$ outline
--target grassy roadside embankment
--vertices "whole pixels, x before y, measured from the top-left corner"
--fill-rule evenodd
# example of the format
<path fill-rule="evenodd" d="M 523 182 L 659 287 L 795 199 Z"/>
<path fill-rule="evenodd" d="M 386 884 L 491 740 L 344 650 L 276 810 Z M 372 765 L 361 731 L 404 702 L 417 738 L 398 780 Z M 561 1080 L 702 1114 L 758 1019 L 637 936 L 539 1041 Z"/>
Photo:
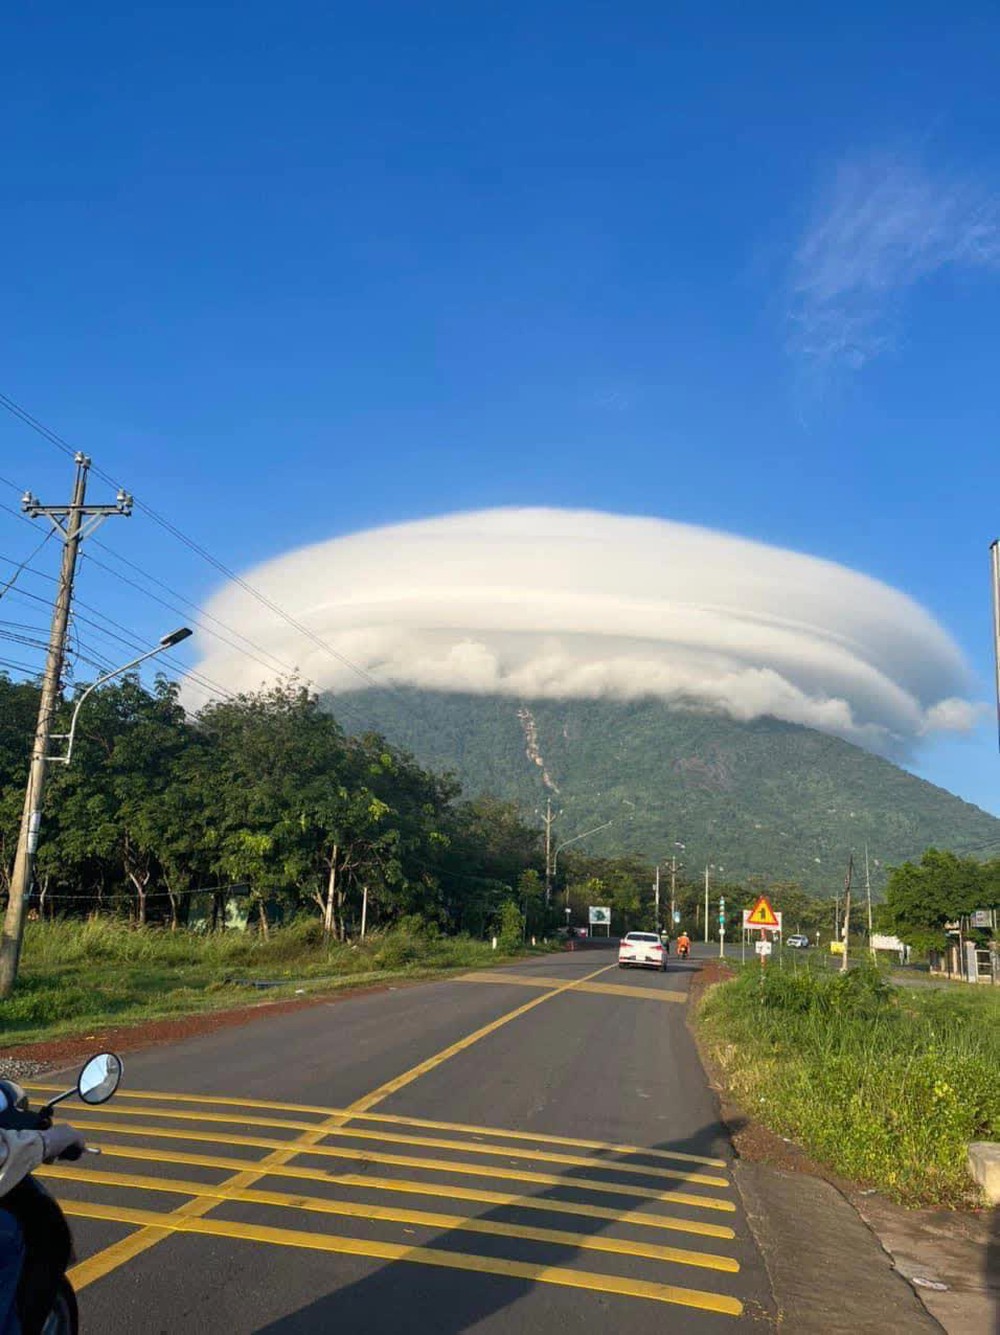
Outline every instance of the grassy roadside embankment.
<path fill-rule="evenodd" d="M 541 953 L 547 948 L 506 953 L 469 937 L 443 937 L 407 925 L 354 944 L 325 943 L 315 921 L 272 930 L 267 940 L 252 932 L 199 933 L 131 928 L 108 919 L 85 922 L 29 923 L 18 985 L 12 998 L 0 1002 L 0 1048 L 88 1032 L 92 1028 L 204 1013 L 298 994 L 378 984 L 391 980 L 429 977 L 455 969 L 481 968 L 521 954 Z M 254 983 L 278 984 L 263 992 Z"/>
<path fill-rule="evenodd" d="M 976 1200 L 964 1163 L 969 1141 L 1000 1139 L 1000 995 L 993 988 L 925 991 L 892 987 L 873 967 L 859 967 L 844 975 L 806 966 L 761 969 L 752 964 L 706 994 L 697 1017 L 699 1031 L 736 1100 L 763 1125 L 796 1141 L 837 1174 L 878 1188 L 907 1205 L 961 1206 Z"/>

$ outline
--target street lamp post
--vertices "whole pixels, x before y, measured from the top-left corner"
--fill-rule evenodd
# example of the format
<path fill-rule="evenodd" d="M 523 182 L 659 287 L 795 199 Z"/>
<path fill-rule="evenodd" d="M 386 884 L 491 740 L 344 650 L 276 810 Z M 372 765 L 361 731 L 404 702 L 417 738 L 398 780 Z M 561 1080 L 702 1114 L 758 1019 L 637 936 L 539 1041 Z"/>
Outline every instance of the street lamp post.
<path fill-rule="evenodd" d="M 56 702 L 62 650 L 60 646 L 55 670 L 47 670 L 46 686 L 50 699 L 49 712 L 39 725 L 25 800 L 25 817 L 22 822 L 15 858 L 16 889 L 12 882 L 3 929 L 3 947 L 0 953 L 0 995 L 8 997 L 16 981 L 24 933 L 24 909 L 30 892 L 41 823 L 41 796 L 43 792 L 46 766 L 54 759 L 69 764 L 80 705 L 96 687 L 189 637 L 193 632 L 184 626 L 164 637 L 156 647 L 97 679 L 79 698 L 72 716 L 70 730 L 67 734 L 50 734 L 49 718 Z M 48 755 L 48 744 L 55 737 L 68 742 L 66 755 L 55 757 Z M 64 637 L 69 604 L 68 591 L 63 599 L 65 613 L 59 634 Z M 126 502 L 120 497 L 117 508 L 102 507 L 101 512 L 127 513 L 122 507 Z M 79 515 L 85 512 L 81 504 L 77 504 L 74 534 L 79 532 Z M 77 494 L 82 497 L 82 482 L 78 480 Z"/>
<path fill-rule="evenodd" d="M 552 863 L 552 877 L 554 882 L 556 876 L 558 855 L 564 849 L 570 845 L 588 836 L 607 828 L 615 822 L 613 820 L 609 820 L 598 826 L 587 830 L 565 841 L 556 847 L 553 854 Z M 567 885 L 566 894 L 566 905 L 568 911 L 569 903 L 569 889 Z"/>
<path fill-rule="evenodd" d="M 676 912 L 676 877 L 678 869 L 684 866 L 677 861 L 676 850 L 671 857 L 671 890 L 670 913 L 670 925 L 669 932 L 673 932 L 675 926 Z M 685 850 L 685 844 L 679 841 L 674 841 L 674 849 Z"/>
<path fill-rule="evenodd" d="M 66 755 L 49 757 L 50 761 L 55 761 L 70 765 L 77 722 L 82 705 L 92 692 L 110 680 L 121 675 L 151 658 L 173 647 L 191 636 L 193 632 L 187 627 L 182 627 L 161 638 L 158 645 L 124 664 L 102 675 L 89 685 L 76 702 L 72 717 L 69 731 L 65 734 L 52 734 L 52 740 L 63 740 L 67 742 Z"/>
<path fill-rule="evenodd" d="M 709 939 L 709 914 L 710 872 L 715 871 L 724 872 L 724 867 L 713 864 L 707 864 L 705 868 L 705 910 L 704 933 L 704 940 L 707 945 Z"/>

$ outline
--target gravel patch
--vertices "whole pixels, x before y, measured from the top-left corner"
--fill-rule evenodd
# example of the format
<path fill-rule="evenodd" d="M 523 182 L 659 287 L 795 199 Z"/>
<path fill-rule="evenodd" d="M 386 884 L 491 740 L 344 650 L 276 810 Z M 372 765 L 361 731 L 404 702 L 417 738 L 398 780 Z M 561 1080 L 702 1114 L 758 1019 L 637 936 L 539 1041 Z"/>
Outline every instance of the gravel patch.
<path fill-rule="evenodd" d="M 0 1079 L 19 1081 L 37 1076 L 47 1069 L 48 1064 L 26 1059 L 0 1058 Z"/>

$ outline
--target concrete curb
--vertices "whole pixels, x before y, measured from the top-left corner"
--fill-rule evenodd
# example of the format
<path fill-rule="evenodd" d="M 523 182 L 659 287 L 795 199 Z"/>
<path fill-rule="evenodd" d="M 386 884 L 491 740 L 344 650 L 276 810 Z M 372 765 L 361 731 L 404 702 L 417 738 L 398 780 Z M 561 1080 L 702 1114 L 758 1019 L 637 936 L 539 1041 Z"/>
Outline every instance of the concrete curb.
<path fill-rule="evenodd" d="M 991 1205 L 1000 1205 L 1000 1142 L 972 1142 L 968 1148 L 968 1165 L 971 1176 L 983 1190 L 984 1194 Z"/>
<path fill-rule="evenodd" d="M 836 1188 L 822 1179 L 786 1172 L 740 1160 L 734 1167 L 734 1176 L 744 1202 L 747 1218 L 766 1263 L 778 1311 L 778 1327 L 800 1335 L 881 1335 L 890 1330 L 896 1335 L 939 1335 L 942 1328 L 921 1303 L 910 1284 L 899 1273 L 875 1234 Z"/>

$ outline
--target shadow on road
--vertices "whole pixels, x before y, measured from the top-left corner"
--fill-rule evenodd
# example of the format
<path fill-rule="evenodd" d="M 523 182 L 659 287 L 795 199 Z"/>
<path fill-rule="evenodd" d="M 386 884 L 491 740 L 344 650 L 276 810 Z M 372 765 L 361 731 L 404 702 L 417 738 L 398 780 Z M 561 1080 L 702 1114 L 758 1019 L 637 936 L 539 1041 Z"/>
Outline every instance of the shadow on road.
<path fill-rule="evenodd" d="M 434 1330 L 435 1335 L 457 1335 L 512 1304 L 536 1287 L 532 1281 L 395 1261 L 258 1330 L 257 1335 L 312 1335 L 323 1330 L 363 1331 L 368 1335 Z M 571 1246 L 486 1236 L 456 1229 L 441 1233 L 423 1244 L 435 1249 L 572 1267 L 576 1258 L 584 1258 L 580 1270 L 621 1274 L 620 1258 Z M 535 1211 L 517 1213 L 514 1205 L 482 1212 L 476 1219 L 514 1222 L 599 1236 L 612 1222 L 583 1216 L 545 1215 Z M 640 1260 L 644 1277 L 651 1278 L 650 1265 L 660 1266 L 659 1281 L 684 1287 L 737 1294 L 732 1276 L 711 1270 Z M 731 1160 L 729 1139 L 720 1123 L 712 1123 L 688 1138 L 656 1144 L 652 1149 Z M 631 1211 L 649 1209 L 736 1227 L 739 1215 L 692 1208 L 672 1210 L 668 1202 L 655 1203 L 623 1198 L 620 1206 L 605 1196 L 599 1202 L 620 1210 L 623 1223 Z M 731 1257 L 740 1245 L 738 1226 L 736 1241 L 700 1237 L 682 1232 L 650 1231 L 646 1240 L 696 1251 L 714 1251 Z M 574 1185 L 585 1186 L 588 1171 L 580 1167 L 565 1173 L 565 1184 L 524 1197 L 533 1202 L 575 1200 Z M 721 1194 L 719 1189 L 660 1179 L 655 1184 L 662 1189 L 688 1190 L 709 1196 Z M 594 1153 L 594 1167 L 611 1168 L 622 1156 Z M 659 1310 L 650 1314 L 650 1328 L 663 1329 L 664 1315 L 658 1304 L 642 1304 Z M 690 1165 L 691 1172 L 719 1172 L 706 1166 Z M 682 1171 L 687 1167 L 682 1161 L 673 1166 Z M 731 1328 L 731 1317 L 720 1318 Z M 710 1313 L 698 1314 L 711 1322 Z"/>

